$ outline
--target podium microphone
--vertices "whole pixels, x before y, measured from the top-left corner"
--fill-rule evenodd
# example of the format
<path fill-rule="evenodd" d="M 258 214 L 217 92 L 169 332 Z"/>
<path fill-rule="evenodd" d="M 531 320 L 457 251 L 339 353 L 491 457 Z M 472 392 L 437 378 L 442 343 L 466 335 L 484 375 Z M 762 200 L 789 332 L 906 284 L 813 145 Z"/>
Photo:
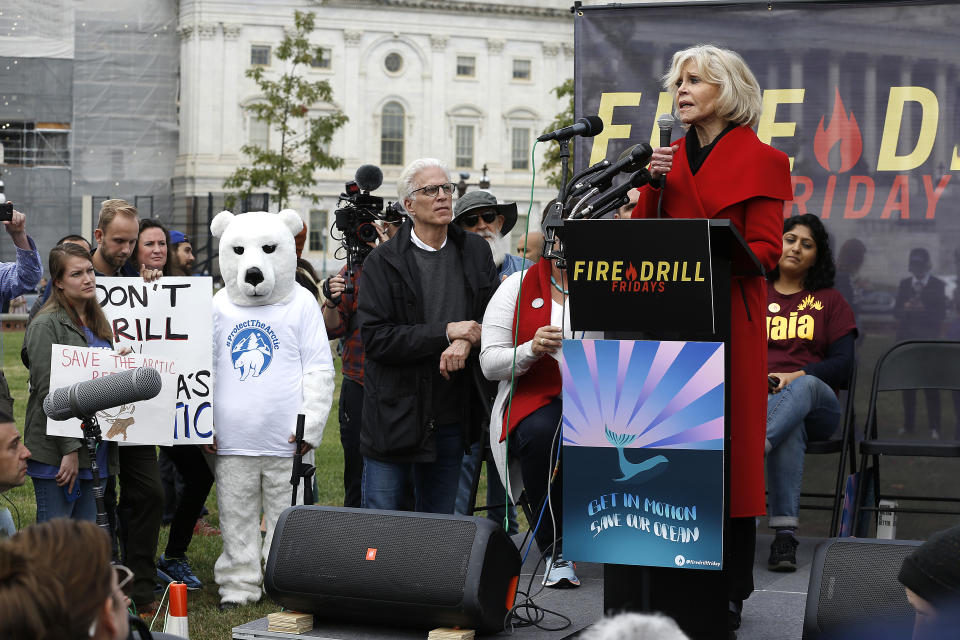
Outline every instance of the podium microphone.
<path fill-rule="evenodd" d="M 544 142 L 553 140 L 562 141 L 567 140 L 575 136 L 580 135 L 584 137 L 593 137 L 600 133 L 603 129 L 603 121 L 597 116 L 587 116 L 582 118 L 574 124 L 542 135 L 537 138 L 537 142 Z"/>
<path fill-rule="evenodd" d="M 615 176 L 622 172 L 632 172 L 644 167 L 649 161 L 653 151 L 649 143 L 640 143 L 629 148 L 622 153 L 617 161 L 593 177 L 577 184 L 569 197 L 575 197 L 582 194 L 595 187 L 601 188 L 609 185 Z"/>
<path fill-rule="evenodd" d="M 609 189 L 602 194 L 592 203 L 576 214 L 575 218 L 593 218 L 601 215 L 624 204 L 628 199 L 627 193 L 633 188 L 637 188 L 650 182 L 651 177 L 647 169 L 640 169 L 632 174 L 627 181 Z"/>

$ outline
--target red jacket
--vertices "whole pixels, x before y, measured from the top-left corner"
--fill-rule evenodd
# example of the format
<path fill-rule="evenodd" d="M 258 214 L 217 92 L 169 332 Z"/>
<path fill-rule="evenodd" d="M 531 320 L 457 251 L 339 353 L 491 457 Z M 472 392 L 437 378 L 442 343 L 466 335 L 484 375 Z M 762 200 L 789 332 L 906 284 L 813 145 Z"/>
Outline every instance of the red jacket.
<path fill-rule="evenodd" d="M 691 174 L 684 142 L 675 154 L 663 196 L 662 217 L 731 220 L 766 270 L 776 267 L 782 251 L 783 202 L 792 198 L 789 163 L 786 155 L 761 142 L 749 127 L 741 126 L 724 135 L 709 154 L 696 175 Z M 766 513 L 763 471 L 767 388 L 765 380 L 767 369 L 765 318 L 766 284 L 763 277 L 738 278 L 731 286 L 731 414 L 729 421 L 731 428 L 730 517 L 758 516 Z M 660 190 L 645 185 L 633 214 L 633 218 L 656 217 Z M 741 296 L 745 296 L 750 318 Z"/>

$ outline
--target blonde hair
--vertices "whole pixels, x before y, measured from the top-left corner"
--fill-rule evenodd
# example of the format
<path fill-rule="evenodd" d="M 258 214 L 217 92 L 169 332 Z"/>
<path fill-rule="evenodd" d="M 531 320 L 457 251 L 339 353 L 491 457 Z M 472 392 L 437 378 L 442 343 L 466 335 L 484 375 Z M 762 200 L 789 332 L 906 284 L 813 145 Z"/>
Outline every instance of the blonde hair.
<path fill-rule="evenodd" d="M 677 52 L 673 56 L 670 69 L 663 77 L 663 88 L 675 97 L 678 84 L 685 66 L 690 60 L 696 63 L 699 75 L 702 80 L 720 87 L 720 93 L 716 101 L 717 115 L 725 120 L 741 125 L 755 126 L 759 120 L 762 106 L 762 96 L 760 88 L 754 75 L 742 57 L 734 51 L 707 44 L 700 44 Z"/>
<path fill-rule="evenodd" d="M 101 231 L 106 232 L 107 228 L 117 215 L 122 215 L 137 221 L 138 216 L 138 212 L 136 208 L 124 200 L 120 199 L 110 199 L 103 202 L 101 205 L 98 222 L 98 227 Z"/>

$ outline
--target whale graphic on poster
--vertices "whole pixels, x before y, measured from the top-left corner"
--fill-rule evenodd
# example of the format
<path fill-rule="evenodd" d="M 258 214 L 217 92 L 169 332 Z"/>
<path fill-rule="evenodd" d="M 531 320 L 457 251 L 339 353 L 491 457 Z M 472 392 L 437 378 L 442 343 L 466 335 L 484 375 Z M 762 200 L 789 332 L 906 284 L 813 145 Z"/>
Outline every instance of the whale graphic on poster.
<path fill-rule="evenodd" d="M 605 426 L 605 434 L 608 441 L 617 449 L 622 477 L 612 479 L 618 482 L 623 482 L 633 479 L 640 474 L 645 474 L 637 478 L 635 482 L 645 482 L 651 480 L 667 470 L 668 459 L 662 455 L 653 456 L 640 463 L 634 463 L 627 460 L 623 449 L 637 438 L 638 434 L 618 434 L 611 431 Z"/>

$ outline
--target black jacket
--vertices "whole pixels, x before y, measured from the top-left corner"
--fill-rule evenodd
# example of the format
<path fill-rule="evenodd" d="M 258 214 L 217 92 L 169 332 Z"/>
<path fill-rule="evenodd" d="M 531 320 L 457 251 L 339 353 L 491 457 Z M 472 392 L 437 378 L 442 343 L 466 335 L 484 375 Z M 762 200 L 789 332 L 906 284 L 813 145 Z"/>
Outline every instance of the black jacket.
<path fill-rule="evenodd" d="M 439 367 L 439 356 L 449 345 L 446 335 L 446 323 L 426 323 L 423 308 L 424 294 L 411 240 L 412 223 L 408 218 L 394 238 L 376 248 L 364 261 L 358 305 L 358 316 L 365 357 L 364 372 L 364 399 L 360 446 L 362 455 L 388 462 L 430 462 L 436 459 L 435 430 L 431 384 L 432 375 Z M 461 319 L 481 322 L 487 304 L 498 284 L 497 272 L 488 243 L 478 235 L 464 232 L 458 225 L 450 224 L 447 239 L 458 249 L 465 283 L 450 282 L 448 286 L 464 286 L 469 316 Z M 465 442 L 470 442 L 479 422 L 486 418 L 481 410 L 471 368 L 478 367 L 479 346 L 472 348 L 466 370 L 453 374 L 452 379 L 458 378 Z"/>

